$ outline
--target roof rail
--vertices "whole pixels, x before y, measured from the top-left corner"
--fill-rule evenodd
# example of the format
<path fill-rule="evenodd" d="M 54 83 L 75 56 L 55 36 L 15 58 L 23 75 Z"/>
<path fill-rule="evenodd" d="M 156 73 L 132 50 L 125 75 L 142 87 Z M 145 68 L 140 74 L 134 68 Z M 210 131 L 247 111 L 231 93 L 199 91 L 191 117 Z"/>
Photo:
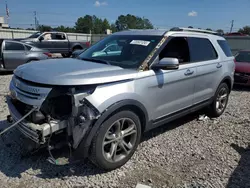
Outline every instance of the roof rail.
<path fill-rule="evenodd" d="M 173 27 L 175 28 L 170 29 L 170 31 L 185 31 L 196 32 L 205 33 L 217 35 L 222 35 L 220 33 L 213 31 L 199 29 L 189 28 L 177 27 Z"/>

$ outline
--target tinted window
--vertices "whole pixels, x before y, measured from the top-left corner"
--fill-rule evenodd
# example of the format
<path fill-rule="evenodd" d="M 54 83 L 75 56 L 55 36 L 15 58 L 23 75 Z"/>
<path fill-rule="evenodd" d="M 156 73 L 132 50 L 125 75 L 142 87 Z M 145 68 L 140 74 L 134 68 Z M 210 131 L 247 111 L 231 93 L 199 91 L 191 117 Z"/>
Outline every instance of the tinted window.
<path fill-rule="evenodd" d="M 10 42 L 6 42 L 5 45 L 5 50 L 8 50 L 21 51 L 25 50 L 24 45 L 23 45 L 19 43 Z"/>
<path fill-rule="evenodd" d="M 160 53 L 159 55 L 159 59 L 166 58 L 176 58 L 178 59 L 180 63 L 186 63 L 190 62 L 189 48 L 188 45 L 187 39 L 182 37 L 174 37 L 169 41 L 165 47 Z"/>
<path fill-rule="evenodd" d="M 249 62 L 250 64 L 250 51 L 242 51 L 240 52 L 236 55 L 235 60 L 238 62 Z"/>
<path fill-rule="evenodd" d="M 191 62 L 195 62 L 204 61 L 210 60 L 217 59 L 218 56 L 217 53 L 214 48 L 212 44 L 208 39 L 202 38 L 194 38 L 192 37 L 187 40 L 189 40 L 190 56 Z"/>
<path fill-rule="evenodd" d="M 219 40 L 217 41 L 223 51 L 227 57 L 229 57 L 233 56 L 233 55 L 227 41 L 225 40 Z"/>
<path fill-rule="evenodd" d="M 25 45 L 25 46 L 27 50 L 31 50 L 32 47 L 27 45 Z"/>
<path fill-rule="evenodd" d="M 41 34 L 41 32 L 36 32 L 38 33 L 35 33 L 28 37 L 29 38 L 36 38 L 40 36 Z"/>

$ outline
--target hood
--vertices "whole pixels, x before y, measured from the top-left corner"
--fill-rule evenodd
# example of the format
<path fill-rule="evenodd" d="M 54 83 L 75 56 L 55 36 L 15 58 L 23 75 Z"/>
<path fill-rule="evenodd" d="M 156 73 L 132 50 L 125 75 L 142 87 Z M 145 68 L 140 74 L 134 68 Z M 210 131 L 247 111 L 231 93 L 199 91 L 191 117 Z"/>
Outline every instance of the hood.
<path fill-rule="evenodd" d="M 250 73 L 250 62 L 236 62 L 235 72 Z"/>
<path fill-rule="evenodd" d="M 52 85 L 85 85 L 106 83 L 111 82 L 125 80 L 130 79 L 134 79 L 136 76 L 138 71 L 136 70 L 124 69 L 120 67 L 98 63 L 97 63 L 70 58 L 66 58 L 64 59 L 51 59 L 38 61 L 22 65 L 17 68 L 14 72 L 15 75 L 25 80 L 30 81 L 37 83 Z"/>

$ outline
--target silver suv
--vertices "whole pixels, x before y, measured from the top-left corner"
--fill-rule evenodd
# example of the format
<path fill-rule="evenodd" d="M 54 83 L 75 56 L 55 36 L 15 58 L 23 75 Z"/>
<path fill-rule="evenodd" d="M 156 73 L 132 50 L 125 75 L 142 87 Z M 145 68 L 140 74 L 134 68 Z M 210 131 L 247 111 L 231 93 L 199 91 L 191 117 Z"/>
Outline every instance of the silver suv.
<path fill-rule="evenodd" d="M 105 38 L 82 53 L 75 59 L 51 59 L 19 66 L 15 71 L 10 86 L 10 94 L 7 98 L 8 107 L 12 118 L 14 122 L 25 116 L 26 118 L 18 124 L 18 129 L 27 137 L 39 146 L 48 146 L 49 151 L 64 142 L 72 148 L 74 159 L 88 158 L 99 167 L 106 170 L 110 170 L 120 167 L 130 159 L 140 142 L 142 133 L 169 122 L 195 111 L 206 108 L 209 117 L 218 117 L 223 113 L 227 105 L 229 95 L 233 85 L 233 78 L 235 65 L 233 56 L 225 39 L 215 33 L 201 30 L 182 28 L 174 28 L 170 31 L 158 30 L 130 30 L 115 33 Z M 113 44 L 114 48 L 107 51 L 102 50 Z"/>

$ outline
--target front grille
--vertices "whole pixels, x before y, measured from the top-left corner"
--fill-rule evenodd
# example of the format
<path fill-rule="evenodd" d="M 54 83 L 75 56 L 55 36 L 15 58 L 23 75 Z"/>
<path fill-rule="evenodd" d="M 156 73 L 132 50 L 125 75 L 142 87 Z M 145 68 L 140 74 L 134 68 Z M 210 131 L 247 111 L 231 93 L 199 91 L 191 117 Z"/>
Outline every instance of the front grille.
<path fill-rule="evenodd" d="M 27 98 L 34 99 L 39 99 L 41 97 L 40 93 L 40 89 L 35 86 L 29 85 L 22 81 L 18 78 L 17 77 L 13 77 L 13 84 L 16 89 L 15 89 L 17 93 L 18 94 L 23 96 Z"/>

